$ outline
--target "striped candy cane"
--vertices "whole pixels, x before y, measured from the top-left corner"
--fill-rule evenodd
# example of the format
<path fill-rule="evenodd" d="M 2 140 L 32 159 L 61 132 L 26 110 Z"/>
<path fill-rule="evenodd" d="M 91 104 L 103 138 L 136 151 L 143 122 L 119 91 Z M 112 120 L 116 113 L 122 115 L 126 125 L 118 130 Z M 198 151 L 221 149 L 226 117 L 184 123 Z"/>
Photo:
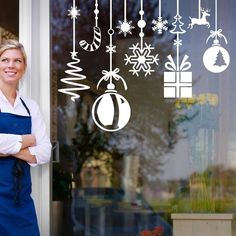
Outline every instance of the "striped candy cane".
<path fill-rule="evenodd" d="M 96 50 L 100 47 L 101 43 L 101 30 L 98 26 L 98 16 L 99 12 L 98 7 L 98 0 L 95 0 L 95 11 L 94 9 L 95 17 L 95 26 L 93 28 L 94 33 L 94 37 L 92 42 L 91 44 L 85 41 L 86 40 L 81 40 L 79 43 L 81 47 L 82 48 L 87 51 L 92 52 Z"/>

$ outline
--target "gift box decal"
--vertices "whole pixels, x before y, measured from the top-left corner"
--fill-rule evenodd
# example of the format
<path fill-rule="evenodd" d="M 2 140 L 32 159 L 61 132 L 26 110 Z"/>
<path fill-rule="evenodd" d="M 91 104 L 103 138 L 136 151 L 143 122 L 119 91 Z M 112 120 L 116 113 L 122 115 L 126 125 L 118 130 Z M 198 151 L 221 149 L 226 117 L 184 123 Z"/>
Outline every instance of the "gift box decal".
<path fill-rule="evenodd" d="M 175 37 L 174 41 L 174 45 L 176 46 L 176 64 L 171 55 L 168 55 L 167 57 L 169 61 L 165 63 L 165 68 L 170 71 L 168 71 L 164 72 L 164 98 L 191 98 L 192 96 L 192 72 L 186 71 L 191 68 L 191 63 L 187 61 L 188 57 L 189 56 L 185 55 L 184 56 L 181 63 L 180 62 L 180 47 L 182 44 L 182 40 L 180 39 L 180 35 L 184 34 L 187 32 L 182 28 L 184 24 L 181 20 L 182 18 L 179 12 L 179 0 L 177 0 L 177 3 L 176 14 L 174 18 L 175 20 L 172 24 L 174 28 L 169 32 L 177 36 Z"/>
<path fill-rule="evenodd" d="M 185 70 L 187 70 L 191 67 L 191 63 L 187 62 L 188 57 L 189 56 L 185 55 L 179 67 L 177 67 L 171 55 L 168 56 L 169 61 L 165 63 L 165 68 L 169 70 L 168 72 L 164 72 L 164 97 L 167 98 L 182 98 L 180 97 L 187 98 L 192 97 L 192 72 L 188 71 Z"/>

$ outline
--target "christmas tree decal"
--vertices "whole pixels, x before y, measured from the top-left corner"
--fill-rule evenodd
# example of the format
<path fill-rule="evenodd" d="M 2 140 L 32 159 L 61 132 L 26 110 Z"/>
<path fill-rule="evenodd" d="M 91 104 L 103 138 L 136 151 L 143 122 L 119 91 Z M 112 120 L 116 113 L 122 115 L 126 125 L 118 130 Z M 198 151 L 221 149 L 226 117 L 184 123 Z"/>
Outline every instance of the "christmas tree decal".
<path fill-rule="evenodd" d="M 81 90 L 86 90 L 90 88 L 90 87 L 84 84 L 77 83 L 79 82 L 77 81 L 85 80 L 87 77 L 79 73 L 83 70 L 76 64 L 79 64 L 80 60 L 77 56 L 78 53 L 75 48 L 75 22 L 77 18 L 77 16 L 80 16 L 80 11 L 75 4 L 75 0 L 73 0 L 73 6 L 67 11 L 69 12 L 68 16 L 70 16 L 73 21 L 73 51 L 69 53 L 71 53 L 71 57 L 72 61 L 68 62 L 67 65 L 70 68 L 64 71 L 69 77 L 63 78 L 62 77 L 61 82 L 72 86 L 74 87 L 59 89 L 57 90 L 60 92 L 71 96 L 71 100 L 74 102 L 76 99 L 80 97 L 80 95 L 76 93 Z"/>
<path fill-rule="evenodd" d="M 171 33 L 176 34 L 184 34 L 186 31 L 182 29 L 182 26 L 185 24 L 181 21 L 182 17 L 178 14 L 174 17 L 175 21 L 171 24 L 175 27 L 174 28 L 172 31 L 171 29 Z"/>
<path fill-rule="evenodd" d="M 227 65 L 224 59 L 223 54 L 220 49 L 219 52 L 218 52 L 214 66 L 222 66 Z"/>

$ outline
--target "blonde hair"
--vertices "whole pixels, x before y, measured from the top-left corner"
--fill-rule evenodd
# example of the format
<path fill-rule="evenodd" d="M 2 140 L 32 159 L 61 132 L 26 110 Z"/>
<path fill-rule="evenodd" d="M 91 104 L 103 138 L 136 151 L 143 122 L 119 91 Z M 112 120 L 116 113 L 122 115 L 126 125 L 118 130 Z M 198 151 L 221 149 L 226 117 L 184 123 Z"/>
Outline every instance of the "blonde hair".
<path fill-rule="evenodd" d="M 27 65 L 27 57 L 24 47 L 21 43 L 14 39 L 8 39 L 10 40 L 5 40 L 1 42 L 0 47 L 0 56 L 7 50 L 12 49 L 16 49 L 20 50 L 24 61 L 24 64 Z"/>

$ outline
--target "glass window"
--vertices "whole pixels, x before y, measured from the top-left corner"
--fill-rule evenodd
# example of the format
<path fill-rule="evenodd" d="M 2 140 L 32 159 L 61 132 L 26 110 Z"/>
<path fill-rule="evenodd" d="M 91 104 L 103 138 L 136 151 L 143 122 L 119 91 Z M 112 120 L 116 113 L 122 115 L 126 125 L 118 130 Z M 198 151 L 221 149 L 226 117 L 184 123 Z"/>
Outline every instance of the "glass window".
<path fill-rule="evenodd" d="M 116 51 L 113 56 L 113 68 L 119 68 L 119 74 L 126 81 L 128 89 L 126 91 L 121 81 L 115 81 L 117 92 L 127 100 L 131 108 L 131 117 L 128 123 L 122 130 L 115 132 L 107 132 L 97 127 L 92 118 L 92 108 L 96 99 L 106 92 L 106 82 L 102 81 L 98 89 L 96 84 L 103 76 L 104 70 L 109 70 L 109 55 L 106 51 L 109 44 L 109 1 L 99 1 L 98 25 L 102 33 L 102 43 L 98 50 L 90 52 L 83 50 L 78 43 L 82 40 L 92 44 L 94 36 L 93 28 L 95 24 L 94 0 L 79 1 L 77 6 L 80 14 L 76 20 L 75 37 L 77 56 L 81 61 L 73 65 L 71 56 L 73 41 L 73 21 L 69 15 L 73 1 L 51 0 L 51 24 L 52 112 L 52 135 L 54 144 L 53 189 L 54 235 L 69 235 L 124 236 L 129 235 L 142 236 L 146 230 L 163 229 L 165 236 L 172 236 L 171 213 L 190 212 L 218 213 L 235 212 L 236 176 L 235 148 L 236 130 L 236 109 L 234 105 L 236 84 L 234 76 L 235 70 L 233 64 L 236 54 L 234 45 L 236 34 L 233 24 L 234 11 L 236 3 L 232 0 L 226 2 L 218 1 L 218 53 L 206 56 L 210 64 L 221 69 L 227 64 L 227 51 L 231 61 L 227 69 L 221 73 L 211 72 L 204 66 L 203 59 L 205 52 L 216 48 L 215 36 L 209 37 L 215 30 L 215 1 L 201 1 L 206 13 L 204 21 L 203 16 L 204 11 L 200 12 L 200 21 L 188 28 L 192 18 L 198 17 L 199 7 L 197 1 L 180 1 L 180 13 L 186 34 L 181 34 L 180 63 L 187 54 L 191 67 L 187 70 L 192 73 L 193 86 L 191 98 L 164 98 L 164 72 L 170 71 L 164 66 L 169 60 L 167 56 L 171 54 L 175 62 L 177 57 L 176 44 L 176 36 L 169 31 L 175 28 L 176 1 L 162 1 L 162 17 L 168 21 L 168 30 L 160 34 L 152 29 L 158 17 L 158 0 L 144 0 L 144 18 L 146 22 L 144 42 L 145 47 L 152 45 L 151 55 L 158 55 L 158 66 L 151 62 L 152 73 L 146 76 L 141 70 L 138 77 L 132 74 L 133 66 L 125 63 L 125 59 L 135 52 L 135 45 L 140 42 L 138 25 L 140 5 L 140 1 L 127 1 L 127 18 L 133 34 L 128 31 L 126 36 L 120 31 L 124 15 L 123 1 L 113 1 L 113 16 L 112 21 L 114 29 L 113 41 Z M 81 83 L 90 86 L 89 90 L 79 91 L 80 98 L 73 102 L 71 96 L 58 92 L 58 89 L 70 88 L 70 85 L 60 82 L 62 78 L 76 78 L 75 74 L 68 75 L 68 69 L 87 77 Z M 186 79 L 185 70 L 179 75 Z M 177 76 L 173 69 L 172 76 Z"/>

